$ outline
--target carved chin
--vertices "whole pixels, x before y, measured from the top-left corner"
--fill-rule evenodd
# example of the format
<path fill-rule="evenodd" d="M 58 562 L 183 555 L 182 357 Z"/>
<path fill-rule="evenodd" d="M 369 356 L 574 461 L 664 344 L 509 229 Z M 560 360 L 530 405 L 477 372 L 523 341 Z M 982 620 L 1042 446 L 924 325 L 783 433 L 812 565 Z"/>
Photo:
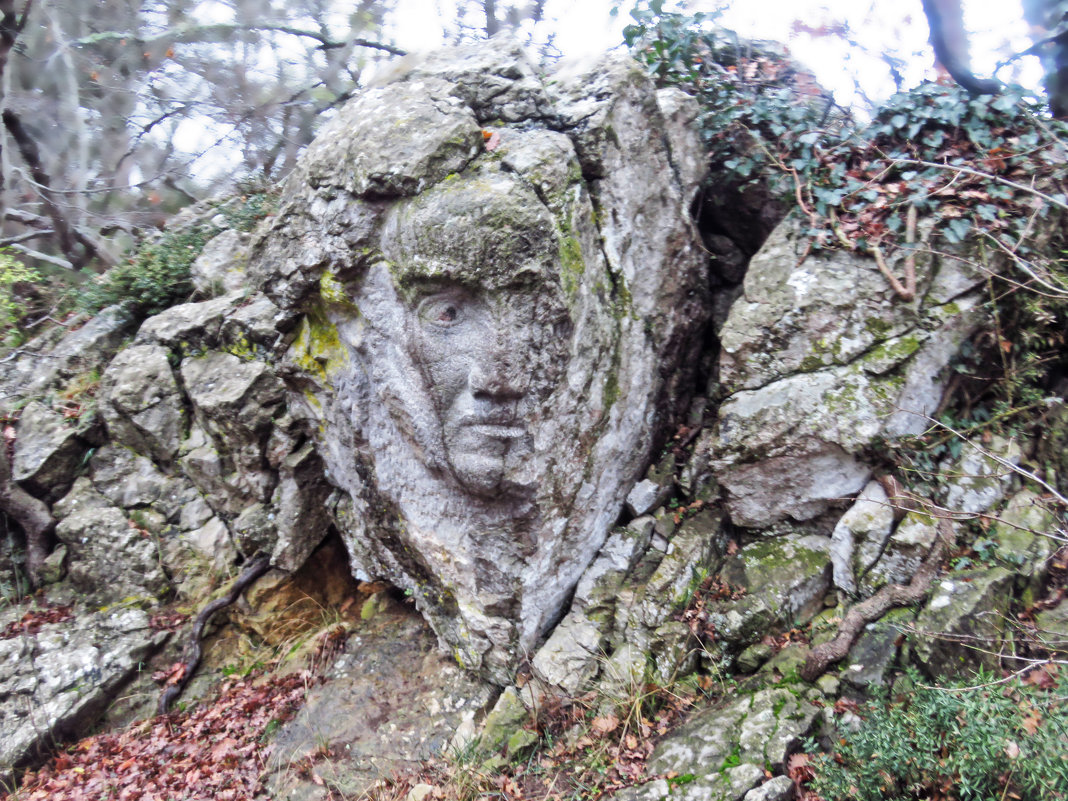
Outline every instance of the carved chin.
<path fill-rule="evenodd" d="M 468 492 L 485 497 L 496 497 L 503 491 L 502 482 L 505 471 L 505 461 L 502 455 L 488 455 L 483 452 L 449 452 L 449 461 L 456 479 Z"/>

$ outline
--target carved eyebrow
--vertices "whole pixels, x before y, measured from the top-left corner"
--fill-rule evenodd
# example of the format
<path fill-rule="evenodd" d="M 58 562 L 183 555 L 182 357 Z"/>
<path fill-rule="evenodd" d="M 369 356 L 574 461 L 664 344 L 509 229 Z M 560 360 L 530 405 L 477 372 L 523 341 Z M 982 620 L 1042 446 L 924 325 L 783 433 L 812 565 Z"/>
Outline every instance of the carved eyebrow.
<path fill-rule="evenodd" d="M 466 300 L 475 298 L 480 294 L 477 288 L 468 286 L 463 283 L 446 279 L 427 279 L 413 282 L 406 290 L 405 294 L 409 303 L 414 306 L 418 305 L 428 298 L 440 295 L 447 295 Z"/>

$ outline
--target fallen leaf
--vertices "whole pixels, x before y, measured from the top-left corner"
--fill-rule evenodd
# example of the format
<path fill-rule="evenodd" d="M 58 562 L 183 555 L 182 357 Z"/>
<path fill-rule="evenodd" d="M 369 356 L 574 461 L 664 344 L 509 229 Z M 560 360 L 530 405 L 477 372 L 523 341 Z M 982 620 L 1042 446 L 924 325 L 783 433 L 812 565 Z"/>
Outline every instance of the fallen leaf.
<path fill-rule="evenodd" d="M 1034 734 L 1040 727 L 1043 719 L 1041 713 L 1036 709 L 1032 708 L 1026 716 L 1022 719 L 1021 724 L 1029 734 Z"/>
<path fill-rule="evenodd" d="M 619 718 L 614 715 L 607 715 L 609 716 L 595 717 L 591 723 L 591 731 L 598 736 L 603 736 L 615 730 L 620 724 Z"/>

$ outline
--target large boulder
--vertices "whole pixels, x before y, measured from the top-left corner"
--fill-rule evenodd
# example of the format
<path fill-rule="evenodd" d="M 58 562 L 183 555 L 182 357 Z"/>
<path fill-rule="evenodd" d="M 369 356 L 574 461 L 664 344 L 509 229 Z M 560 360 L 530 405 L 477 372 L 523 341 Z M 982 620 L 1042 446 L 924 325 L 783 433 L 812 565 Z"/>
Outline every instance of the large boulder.
<path fill-rule="evenodd" d="M 185 423 L 183 400 L 169 360 L 169 352 L 159 345 L 138 345 L 121 351 L 110 364 L 104 375 L 100 391 L 102 415 L 112 440 L 144 454 L 165 465 L 172 463 L 177 451 Z"/>
<path fill-rule="evenodd" d="M 53 622 L 26 627 L 26 607 L 12 606 L 0 613 L 0 626 L 6 631 L 12 625 L 22 624 L 22 633 L 0 640 L 0 663 L 5 667 L 0 676 L 0 782 L 7 784 L 13 768 L 27 762 L 72 733 L 80 733 L 91 725 L 122 686 L 131 680 L 151 653 L 161 644 L 167 634 L 151 630 L 149 616 L 140 609 L 128 608 L 92 613 L 80 611 L 71 619 L 65 619 L 59 610 L 50 610 Z"/>
<path fill-rule="evenodd" d="M 56 497 L 69 487 L 74 478 L 75 470 L 82 461 L 88 445 L 78 437 L 76 429 L 60 415 L 42 403 L 32 401 L 26 407 L 19 418 L 12 462 L 12 478 L 44 496 Z"/>
<path fill-rule="evenodd" d="M 386 578 L 411 592 L 443 641 L 463 664 L 503 682 L 552 625 L 617 518 L 632 484 L 646 467 L 655 438 L 685 405 L 689 382 L 681 381 L 705 320 L 704 263 L 686 207 L 696 179 L 672 167 L 700 162 L 696 153 L 672 153 L 670 147 L 695 147 L 695 137 L 662 135 L 669 126 L 652 83 L 624 56 L 564 69 L 544 84 L 520 50 L 504 39 L 432 57 L 400 80 L 385 83 L 354 99 L 313 144 L 286 185 L 274 226 L 253 245 L 248 273 L 297 327 L 286 372 L 291 404 L 309 419 L 330 480 L 342 491 L 333 516 L 348 545 L 357 576 Z M 671 120 L 686 120 L 675 97 Z M 487 118 L 507 121 L 483 133 Z"/>
<path fill-rule="evenodd" d="M 956 256 L 917 256 L 920 302 L 908 303 L 896 296 L 872 259 L 856 253 L 812 251 L 804 224 L 796 216 L 781 224 L 751 261 L 740 297 L 721 329 L 720 382 L 724 395 L 717 427 L 701 438 L 697 452 L 706 454 L 717 479 L 727 491 L 727 506 L 734 524 L 761 529 L 785 520 L 808 521 L 864 489 L 873 471 L 862 453 L 882 439 L 921 433 L 937 409 L 947 381 L 945 366 L 983 320 L 979 310 L 983 275 Z"/>

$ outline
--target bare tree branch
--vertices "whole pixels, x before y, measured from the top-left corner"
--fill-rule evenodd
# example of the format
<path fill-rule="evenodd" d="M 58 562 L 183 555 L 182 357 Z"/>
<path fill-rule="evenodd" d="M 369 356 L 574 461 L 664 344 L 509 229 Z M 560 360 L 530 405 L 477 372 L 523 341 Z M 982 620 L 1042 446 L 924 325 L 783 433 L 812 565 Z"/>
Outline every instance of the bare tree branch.
<path fill-rule="evenodd" d="M 55 232 L 51 229 L 45 228 L 27 232 L 7 238 L 0 239 L 0 246 L 8 246 L 43 236 L 50 236 Z"/>
<path fill-rule="evenodd" d="M 322 32 L 272 24 L 252 25 L 225 23 L 214 23 L 206 25 L 178 26 L 151 37 L 141 37 L 129 32 L 108 31 L 91 35 L 72 42 L 76 46 L 87 46 L 109 42 L 128 42 L 143 46 L 183 43 L 194 43 L 227 41 L 233 34 L 244 31 L 274 32 L 313 39 L 319 42 L 322 49 L 330 49 L 355 46 L 378 50 L 403 57 L 407 52 L 391 45 L 356 37 L 340 41 L 331 39 Z"/>
<path fill-rule="evenodd" d="M 923 8 L 929 24 L 930 41 L 939 62 L 956 82 L 973 94 L 996 94 L 1002 90 L 1002 84 L 996 80 L 976 78 L 969 64 L 968 43 L 963 21 L 961 4 L 959 0 L 922 0 Z"/>
<path fill-rule="evenodd" d="M 64 259 L 41 252 L 27 247 L 21 244 L 16 243 L 9 245 L 10 249 L 24 254 L 32 258 L 52 264 L 63 268 L 72 270 L 75 269 L 74 265 L 70 262 Z"/>
<path fill-rule="evenodd" d="M 4 218 L 20 224 L 38 226 L 47 226 L 51 224 L 47 217 L 29 212 L 19 209 L 5 209 L 3 213 Z"/>
<path fill-rule="evenodd" d="M 83 267 L 96 253 L 96 248 L 83 236 L 79 235 L 70 224 L 55 198 L 50 188 L 50 178 L 41 163 L 39 150 L 36 143 L 23 126 L 17 114 L 9 109 L 5 109 L 0 116 L 6 128 L 14 140 L 23 159 L 29 168 L 53 224 L 60 249 L 75 268 Z"/>

